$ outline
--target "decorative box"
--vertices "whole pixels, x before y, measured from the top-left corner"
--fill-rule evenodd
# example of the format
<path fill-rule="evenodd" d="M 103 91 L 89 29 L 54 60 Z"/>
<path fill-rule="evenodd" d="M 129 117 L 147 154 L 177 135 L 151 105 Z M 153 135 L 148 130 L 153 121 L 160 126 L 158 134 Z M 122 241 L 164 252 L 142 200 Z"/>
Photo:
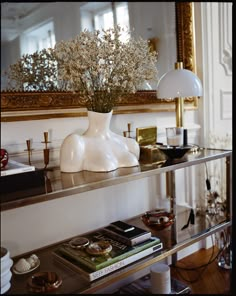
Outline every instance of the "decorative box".
<path fill-rule="evenodd" d="M 155 126 L 151 126 L 149 127 L 137 128 L 136 131 L 136 141 L 139 143 L 140 147 L 140 159 L 139 157 L 140 162 L 147 163 L 153 163 L 161 161 L 165 161 L 166 159 L 165 155 L 159 150 L 159 146 L 157 143 L 157 127 Z"/>

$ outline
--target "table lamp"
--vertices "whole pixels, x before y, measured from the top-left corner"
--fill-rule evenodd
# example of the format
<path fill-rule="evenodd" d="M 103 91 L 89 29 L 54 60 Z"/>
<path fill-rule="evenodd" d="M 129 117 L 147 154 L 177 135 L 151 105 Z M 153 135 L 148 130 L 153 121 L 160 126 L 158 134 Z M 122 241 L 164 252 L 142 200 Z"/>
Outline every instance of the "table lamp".
<path fill-rule="evenodd" d="M 183 62 L 176 62 L 175 65 L 175 69 L 168 72 L 163 75 L 160 79 L 157 86 L 157 98 L 161 99 L 162 98 L 175 98 L 176 110 L 176 127 L 183 127 L 184 123 L 184 98 L 189 97 L 202 96 L 202 85 L 200 79 L 191 71 L 183 68 Z"/>

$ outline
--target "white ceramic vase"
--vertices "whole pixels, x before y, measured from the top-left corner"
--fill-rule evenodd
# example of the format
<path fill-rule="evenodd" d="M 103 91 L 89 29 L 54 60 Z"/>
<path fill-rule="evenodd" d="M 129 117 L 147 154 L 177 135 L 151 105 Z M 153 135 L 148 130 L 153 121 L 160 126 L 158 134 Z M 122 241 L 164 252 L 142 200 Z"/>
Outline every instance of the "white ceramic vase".
<path fill-rule="evenodd" d="M 83 135 L 73 134 L 70 135 L 65 138 L 61 146 L 60 153 L 60 170 L 63 172 L 78 172 L 84 170 L 99 172 L 108 172 L 123 167 L 131 167 L 139 165 L 139 159 L 140 149 L 138 143 L 134 139 L 121 136 L 115 133 L 110 130 L 110 123 L 113 112 L 105 113 L 101 113 L 90 111 L 88 111 L 88 116 L 89 124 L 88 128 Z"/>

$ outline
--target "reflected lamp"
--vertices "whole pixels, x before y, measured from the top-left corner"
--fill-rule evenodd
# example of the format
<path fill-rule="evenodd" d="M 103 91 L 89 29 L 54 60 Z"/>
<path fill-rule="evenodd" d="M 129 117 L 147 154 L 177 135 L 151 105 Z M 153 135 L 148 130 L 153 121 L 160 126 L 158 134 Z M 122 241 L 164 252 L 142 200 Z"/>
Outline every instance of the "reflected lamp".
<path fill-rule="evenodd" d="M 175 98 L 176 114 L 176 127 L 184 127 L 184 97 L 197 97 L 202 96 L 202 84 L 199 78 L 191 71 L 183 68 L 183 62 L 177 62 L 174 69 L 164 74 L 160 79 L 157 86 L 157 98 L 161 99 L 168 98 Z"/>

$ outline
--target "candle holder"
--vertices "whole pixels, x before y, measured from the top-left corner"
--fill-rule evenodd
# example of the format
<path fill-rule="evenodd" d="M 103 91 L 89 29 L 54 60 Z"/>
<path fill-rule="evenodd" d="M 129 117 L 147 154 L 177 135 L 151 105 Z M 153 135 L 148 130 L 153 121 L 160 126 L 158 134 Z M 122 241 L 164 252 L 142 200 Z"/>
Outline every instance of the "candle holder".
<path fill-rule="evenodd" d="M 45 149 L 43 150 L 44 156 L 44 165 L 45 163 L 44 169 L 46 169 L 49 163 L 49 152 L 48 143 L 52 143 L 49 141 L 48 140 L 48 132 L 44 132 L 44 141 L 40 142 L 45 144 Z"/>
<path fill-rule="evenodd" d="M 26 140 L 27 149 L 23 150 L 28 152 L 28 162 L 30 166 L 31 164 L 31 157 L 33 148 L 32 150 L 31 145 L 31 140 L 30 139 Z"/>
<path fill-rule="evenodd" d="M 127 134 L 130 139 L 131 137 L 131 131 L 132 133 L 131 128 L 131 123 L 129 123 L 127 124 L 128 130 L 127 131 L 123 131 L 124 138 L 125 137 L 127 137 Z"/>

